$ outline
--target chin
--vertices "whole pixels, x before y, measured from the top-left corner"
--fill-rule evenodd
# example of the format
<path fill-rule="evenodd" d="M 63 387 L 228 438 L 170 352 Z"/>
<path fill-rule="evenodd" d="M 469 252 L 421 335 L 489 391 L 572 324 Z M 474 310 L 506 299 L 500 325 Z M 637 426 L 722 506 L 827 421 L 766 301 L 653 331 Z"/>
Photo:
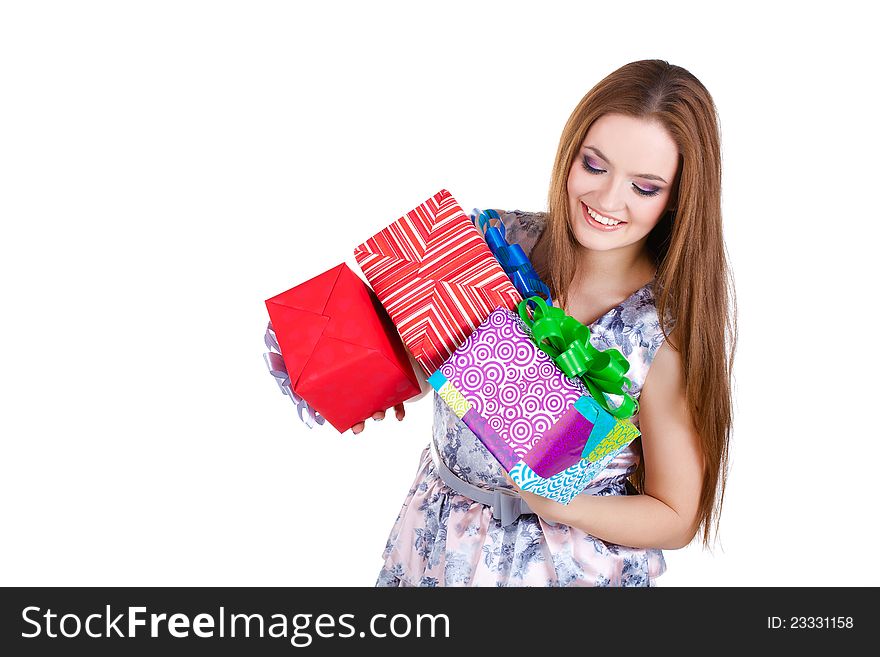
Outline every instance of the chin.
<path fill-rule="evenodd" d="M 620 245 L 615 243 L 617 241 L 609 237 L 604 237 L 600 235 L 593 235 L 587 226 L 579 226 L 572 230 L 574 236 L 577 243 L 584 248 L 596 251 L 602 251 L 620 247 Z"/>

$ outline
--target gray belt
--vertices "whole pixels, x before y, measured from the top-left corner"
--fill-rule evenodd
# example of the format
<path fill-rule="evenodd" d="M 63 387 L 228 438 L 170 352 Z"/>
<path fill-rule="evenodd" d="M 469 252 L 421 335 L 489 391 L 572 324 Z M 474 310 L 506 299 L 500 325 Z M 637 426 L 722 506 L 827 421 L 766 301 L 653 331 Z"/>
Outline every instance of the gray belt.
<path fill-rule="evenodd" d="M 448 468 L 439 456 L 433 437 L 430 444 L 432 459 L 436 469 L 442 481 L 450 488 L 461 495 L 487 506 L 492 507 L 493 518 L 501 520 L 501 525 L 505 527 L 516 521 L 519 516 L 525 514 L 534 514 L 525 501 L 515 492 L 511 490 L 500 488 L 489 490 L 475 486 L 459 478 Z"/>

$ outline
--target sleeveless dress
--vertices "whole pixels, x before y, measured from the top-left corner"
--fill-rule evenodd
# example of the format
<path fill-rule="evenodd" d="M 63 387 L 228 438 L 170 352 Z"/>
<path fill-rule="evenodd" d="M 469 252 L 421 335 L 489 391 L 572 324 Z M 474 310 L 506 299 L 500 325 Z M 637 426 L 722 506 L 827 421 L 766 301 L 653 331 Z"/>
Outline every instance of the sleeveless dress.
<path fill-rule="evenodd" d="M 433 463 L 429 444 L 421 454 L 416 476 L 391 531 L 382 555 L 384 562 L 376 583 L 376 587 L 423 586 L 655 586 L 654 580 L 667 570 L 662 550 L 634 548 L 610 543 L 566 525 L 547 521 L 534 514 L 523 515 L 506 527 L 492 517 L 492 508 L 455 493 L 439 477 Z M 630 362 L 631 393 L 637 400 L 655 353 L 665 339 L 659 325 L 651 281 L 590 325 L 591 343 L 599 349 L 618 348 Z M 511 488 L 499 463 L 435 391 L 433 397 L 433 435 L 440 457 L 456 475 L 471 484 L 487 488 Z M 620 452 L 590 486 L 589 495 L 627 495 L 626 478 L 635 471 L 641 457 L 641 437 Z M 528 255 L 544 228 L 546 213 L 510 212 L 499 211 L 506 228 L 508 243 L 518 243 Z M 638 414 L 631 420 L 638 426 Z"/>

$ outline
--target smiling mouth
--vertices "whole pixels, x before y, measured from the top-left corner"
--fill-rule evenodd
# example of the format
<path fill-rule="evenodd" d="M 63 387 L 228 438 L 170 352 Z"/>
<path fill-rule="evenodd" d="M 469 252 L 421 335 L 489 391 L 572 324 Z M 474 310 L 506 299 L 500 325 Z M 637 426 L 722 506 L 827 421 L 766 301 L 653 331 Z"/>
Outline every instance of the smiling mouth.
<path fill-rule="evenodd" d="M 588 225 L 596 229 L 607 231 L 613 231 L 628 223 L 621 221 L 608 219 L 596 212 L 581 201 L 582 213 Z M 608 224 L 603 222 L 608 220 Z"/>

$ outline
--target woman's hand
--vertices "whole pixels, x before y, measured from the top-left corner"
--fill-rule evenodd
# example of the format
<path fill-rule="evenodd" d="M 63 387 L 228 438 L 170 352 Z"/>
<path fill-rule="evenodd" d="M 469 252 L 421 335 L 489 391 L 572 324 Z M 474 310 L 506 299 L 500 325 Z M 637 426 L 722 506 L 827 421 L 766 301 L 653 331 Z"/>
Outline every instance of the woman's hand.
<path fill-rule="evenodd" d="M 504 475 L 507 481 L 518 494 L 522 495 L 524 492 L 513 480 L 507 472 L 504 472 Z"/>
<path fill-rule="evenodd" d="M 512 479 L 509 474 L 505 472 L 505 476 L 507 480 L 513 488 L 528 505 L 530 509 L 543 519 L 553 522 L 564 522 L 563 517 L 566 507 L 558 502 L 542 496 L 521 489 Z"/>
<path fill-rule="evenodd" d="M 394 406 L 395 414 L 398 421 L 401 421 L 405 416 L 405 410 L 404 403 L 401 403 Z M 358 434 L 364 430 L 365 426 L 365 422 L 360 422 L 351 427 L 352 434 Z M 384 419 L 387 411 L 378 411 L 371 416 L 374 421 L 380 421 Z"/>

